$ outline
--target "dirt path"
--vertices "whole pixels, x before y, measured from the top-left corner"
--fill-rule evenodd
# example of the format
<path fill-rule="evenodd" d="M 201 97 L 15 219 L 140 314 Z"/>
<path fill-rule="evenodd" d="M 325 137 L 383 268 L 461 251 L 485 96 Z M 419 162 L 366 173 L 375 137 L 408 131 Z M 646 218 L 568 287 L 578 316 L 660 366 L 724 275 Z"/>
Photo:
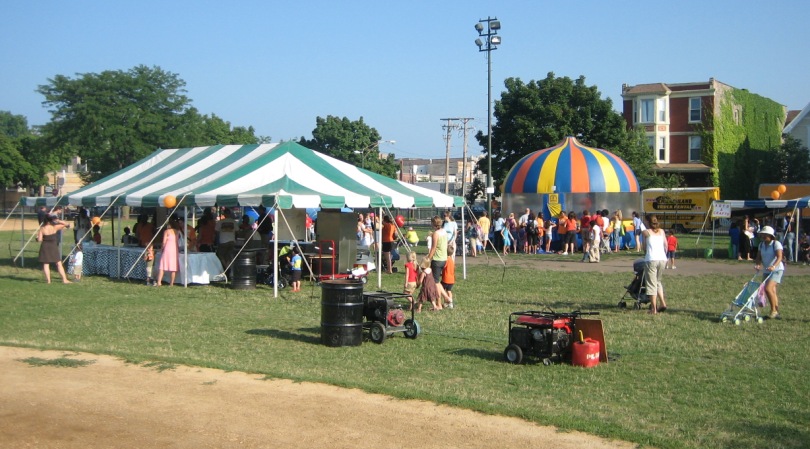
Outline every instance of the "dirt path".
<path fill-rule="evenodd" d="M 553 427 L 542 427 L 519 419 L 492 416 L 420 401 L 406 401 L 321 384 L 299 383 L 283 380 L 262 380 L 261 376 L 192 367 L 160 371 L 153 368 L 128 364 L 108 356 L 0 347 L 0 448 L 48 448 L 71 449 L 116 448 L 295 448 L 309 447 L 340 448 L 372 447 L 377 448 L 451 448 L 536 447 L 540 441 L 544 447 L 566 448 L 633 448 L 629 443 L 609 441 L 581 433 L 558 433 Z M 24 360 L 33 357 L 49 360 L 65 357 L 76 360 L 93 361 L 89 365 L 77 367 L 33 366 Z"/>

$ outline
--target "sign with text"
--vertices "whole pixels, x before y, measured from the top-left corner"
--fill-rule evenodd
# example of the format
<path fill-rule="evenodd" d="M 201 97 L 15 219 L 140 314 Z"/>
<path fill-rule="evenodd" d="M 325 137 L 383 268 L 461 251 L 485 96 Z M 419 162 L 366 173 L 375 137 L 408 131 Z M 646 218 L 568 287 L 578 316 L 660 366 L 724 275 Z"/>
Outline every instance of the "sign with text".
<path fill-rule="evenodd" d="M 724 203 L 713 202 L 712 213 L 712 218 L 731 218 L 731 205 Z"/>

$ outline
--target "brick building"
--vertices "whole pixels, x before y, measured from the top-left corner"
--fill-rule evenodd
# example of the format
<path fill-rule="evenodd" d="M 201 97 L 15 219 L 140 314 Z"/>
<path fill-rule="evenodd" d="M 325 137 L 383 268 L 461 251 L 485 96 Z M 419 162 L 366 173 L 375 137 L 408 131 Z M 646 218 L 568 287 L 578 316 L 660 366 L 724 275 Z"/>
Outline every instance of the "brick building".
<path fill-rule="evenodd" d="M 685 187 L 720 186 L 722 191 L 723 176 L 720 172 L 725 169 L 731 170 L 727 155 L 733 156 L 744 146 L 760 150 L 769 150 L 780 144 L 779 138 L 786 116 L 785 107 L 773 101 L 709 78 L 708 82 L 681 83 L 677 84 L 657 83 L 622 86 L 623 115 L 629 127 L 644 126 L 649 144 L 655 155 L 656 171 L 660 173 L 676 173 L 683 176 Z M 722 130 L 723 136 L 717 136 L 716 130 Z"/>

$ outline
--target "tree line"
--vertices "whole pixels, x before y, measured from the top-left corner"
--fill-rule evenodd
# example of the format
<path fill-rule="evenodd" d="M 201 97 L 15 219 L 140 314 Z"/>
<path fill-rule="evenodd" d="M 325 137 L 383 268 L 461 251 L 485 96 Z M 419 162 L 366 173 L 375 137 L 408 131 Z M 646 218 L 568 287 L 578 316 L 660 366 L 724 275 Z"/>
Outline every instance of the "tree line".
<path fill-rule="evenodd" d="M 90 162 L 92 171 L 81 174 L 86 182 L 97 180 L 132 164 L 161 148 L 180 148 L 221 144 L 255 144 L 271 142 L 270 136 L 257 136 L 252 126 L 235 126 L 215 114 L 201 114 L 193 105 L 185 89 L 186 83 L 178 75 L 156 67 L 140 65 L 131 69 L 79 74 L 73 77 L 57 75 L 35 89 L 45 98 L 42 103 L 51 113 L 50 121 L 43 126 L 29 127 L 26 117 L 0 110 L 0 181 L 6 186 L 16 186 L 33 189 L 49 183 L 47 174 L 59 169 L 77 155 Z M 659 175 L 654 170 L 654 156 L 642 129 L 628 129 L 622 116 L 613 110 L 611 99 L 603 99 L 596 86 L 587 86 L 584 76 L 574 80 L 549 73 L 545 79 L 526 83 L 517 78 L 506 78 L 500 99 L 495 102 L 495 119 L 492 131 L 492 168 L 496 187 L 500 184 L 513 165 L 526 154 L 555 145 L 568 136 L 575 136 L 586 145 L 609 149 L 627 162 L 643 187 L 678 187 L 683 182 L 678 175 Z M 399 167 L 392 155 L 381 159 L 379 149 L 380 133 L 363 120 L 328 115 L 316 118 L 311 140 L 301 136 L 298 142 L 309 148 L 389 177 L 395 177 Z M 774 168 L 763 182 L 807 182 L 798 179 L 809 176 L 807 150 L 789 138 L 775 153 Z M 467 198 L 471 201 L 483 195 L 485 185 L 474 181 Z M 476 137 L 486 156 L 487 136 L 480 130 Z M 484 157 L 477 168 L 487 174 L 487 161 Z"/>

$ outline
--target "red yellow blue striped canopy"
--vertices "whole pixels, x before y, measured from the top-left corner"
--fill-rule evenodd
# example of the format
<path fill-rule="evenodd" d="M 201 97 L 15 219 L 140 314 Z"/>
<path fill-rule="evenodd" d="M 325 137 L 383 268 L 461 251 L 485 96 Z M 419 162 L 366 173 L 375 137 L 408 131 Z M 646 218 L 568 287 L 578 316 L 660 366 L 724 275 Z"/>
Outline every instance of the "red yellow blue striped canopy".
<path fill-rule="evenodd" d="M 639 184 L 633 172 L 621 158 L 608 151 L 583 145 L 575 137 L 567 137 L 564 141 L 555 146 L 534 152 L 524 157 L 514 165 L 506 177 L 503 189 L 504 193 L 553 193 L 558 192 L 579 193 L 602 192 L 639 192 Z"/>

